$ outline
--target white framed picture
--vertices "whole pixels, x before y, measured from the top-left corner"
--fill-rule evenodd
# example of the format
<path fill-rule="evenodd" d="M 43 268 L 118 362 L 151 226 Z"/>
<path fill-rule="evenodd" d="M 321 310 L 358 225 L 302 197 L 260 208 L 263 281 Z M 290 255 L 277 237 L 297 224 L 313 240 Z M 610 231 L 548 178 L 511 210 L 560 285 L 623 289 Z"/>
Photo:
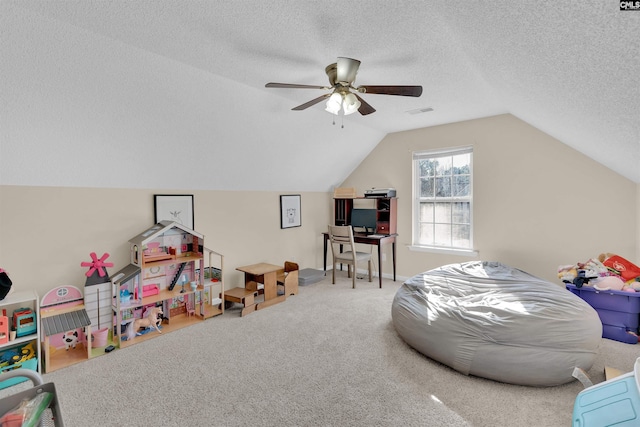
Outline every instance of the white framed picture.
<path fill-rule="evenodd" d="M 281 222 L 281 229 L 301 226 L 301 195 L 281 195 L 280 198 Z"/>
<path fill-rule="evenodd" d="M 165 220 L 173 221 L 194 230 L 194 199 L 193 195 L 154 195 L 155 223 Z"/>

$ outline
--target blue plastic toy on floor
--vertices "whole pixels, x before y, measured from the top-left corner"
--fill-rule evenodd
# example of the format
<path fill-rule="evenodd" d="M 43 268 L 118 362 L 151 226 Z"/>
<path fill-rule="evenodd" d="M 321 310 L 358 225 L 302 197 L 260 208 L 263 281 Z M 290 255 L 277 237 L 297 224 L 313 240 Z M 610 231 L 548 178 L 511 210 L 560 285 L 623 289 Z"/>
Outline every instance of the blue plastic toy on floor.
<path fill-rule="evenodd" d="M 587 388 L 579 393 L 575 401 L 573 413 L 573 427 L 603 427 L 610 426 L 623 427 L 640 426 L 640 357 L 635 362 L 633 371 Z"/>

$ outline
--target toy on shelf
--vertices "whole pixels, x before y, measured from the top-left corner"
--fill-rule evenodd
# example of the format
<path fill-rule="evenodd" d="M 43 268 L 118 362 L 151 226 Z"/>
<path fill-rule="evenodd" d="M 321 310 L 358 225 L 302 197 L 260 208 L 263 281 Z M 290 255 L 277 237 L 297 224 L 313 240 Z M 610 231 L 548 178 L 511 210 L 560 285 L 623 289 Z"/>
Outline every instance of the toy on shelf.
<path fill-rule="evenodd" d="M 27 307 L 28 308 L 20 308 L 15 310 L 13 314 L 13 326 L 16 331 L 16 337 L 21 337 L 36 333 L 37 328 L 36 325 L 36 316 L 32 309 Z"/>
<path fill-rule="evenodd" d="M 13 365 L 19 365 L 30 359 L 34 358 L 36 356 L 35 353 L 34 342 L 32 341 L 21 347 L 12 348 L 4 352 L 0 356 L 0 369 L 10 367 L 17 367 Z"/>
<path fill-rule="evenodd" d="M 18 369 L 22 369 L 34 371 L 38 371 L 38 361 L 36 347 L 36 341 L 29 341 L 28 343 L 21 345 L 17 345 L 4 350 L 0 355 L 0 378 L 4 378 L 4 375 L 11 371 Z M 17 378 L 12 380 L 3 380 L 0 384 L 0 390 L 24 381 L 26 380 L 22 378 Z"/>
<path fill-rule="evenodd" d="M 152 307 L 148 309 L 143 318 L 137 319 L 132 322 L 130 322 L 127 328 L 127 339 L 130 340 L 134 338 L 137 335 L 140 328 L 151 328 L 155 329 L 159 333 L 161 333 L 159 326 L 163 312 L 160 307 Z"/>
<path fill-rule="evenodd" d="M 9 340 L 9 331 L 10 329 L 8 316 L 4 315 L 0 317 L 0 344 L 4 344 L 8 342 Z"/>

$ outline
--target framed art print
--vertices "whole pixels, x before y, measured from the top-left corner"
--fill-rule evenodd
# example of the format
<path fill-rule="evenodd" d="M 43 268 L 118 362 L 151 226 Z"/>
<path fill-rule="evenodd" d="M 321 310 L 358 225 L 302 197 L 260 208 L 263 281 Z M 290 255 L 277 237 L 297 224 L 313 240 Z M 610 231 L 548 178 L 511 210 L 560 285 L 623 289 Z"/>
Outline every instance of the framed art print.
<path fill-rule="evenodd" d="M 154 195 L 155 223 L 165 220 L 173 221 L 194 230 L 194 199 L 193 195 Z"/>
<path fill-rule="evenodd" d="M 281 195 L 280 198 L 281 222 L 281 229 L 301 226 L 301 195 Z"/>

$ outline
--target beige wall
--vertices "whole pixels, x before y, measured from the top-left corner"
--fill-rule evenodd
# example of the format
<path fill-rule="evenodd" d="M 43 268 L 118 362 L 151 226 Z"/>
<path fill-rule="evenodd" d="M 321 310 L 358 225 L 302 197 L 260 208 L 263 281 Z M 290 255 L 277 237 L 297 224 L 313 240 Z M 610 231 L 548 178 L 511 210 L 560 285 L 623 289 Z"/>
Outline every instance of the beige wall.
<path fill-rule="evenodd" d="M 8 271 L 16 288 L 36 289 L 40 296 L 56 286 L 65 285 L 84 286 L 86 268 L 79 265 L 83 261 L 90 261 L 90 252 L 110 253 L 109 260 L 116 265 L 107 271 L 112 274 L 129 263 L 128 240 L 143 231 L 154 222 L 153 194 L 168 194 L 176 192 L 127 189 L 99 189 L 1 186 L 0 191 L 1 208 L 0 213 L 0 266 Z M 326 193 L 281 193 L 286 194 L 301 194 L 302 227 L 280 229 L 279 193 L 257 192 L 184 191 L 194 196 L 196 230 L 205 235 L 205 246 L 225 255 L 225 281 L 228 288 L 242 283 L 242 275 L 234 269 L 239 266 L 258 262 L 283 263 L 285 259 L 295 260 L 302 268 L 322 266 L 322 233 L 330 219 L 330 196 Z"/>
<path fill-rule="evenodd" d="M 474 201 L 475 247 L 479 252 L 478 259 L 500 261 L 555 282 L 557 265 L 583 261 L 602 252 L 615 252 L 637 263 L 640 252 L 640 187 L 512 116 L 504 115 L 388 135 L 341 186 L 355 186 L 361 195 L 369 187 L 396 187 L 399 198 L 398 275 L 400 279 L 448 263 L 468 261 L 466 257 L 409 251 L 411 240 L 411 151 L 469 145 L 474 147 Z M 34 288 L 41 294 L 59 285 L 84 285 L 84 269 L 79 263 L 89 260 L 89 252 L 112 254 L 109 260 L 116 264 L 111 273 L 129 263 L 128 240 L 153 223 L 153 194 L 176 193 L 160 190 L 0 186 L 0 266 L 9 272 L 17 288 Z M 185 191 L 195 196 L 195 229 L 205 235 L 205 246 L 225 255 L 227 289 L 242 282 L 242 277 L 235 267 L 256 262 L 282 263 L 285 259 L 294 259 L 304 268 L 322 268 L 322 233 L 331 219 L 331 195 L 326 193 L 302 193 L 302 227 L 282 230 L 279 225 L 279 195 L 288 193 L 264 192 Z M 391 275 L 390 256 L 382 268 L 385 275 Z"/>
<path fill-rule="evenodd" d="M 357 188 L 360 195 L 369 187 L 396 187 L 398 195 L 398 273 L 403 276 L 410 276 L 444 264 L 469 261 L 475 259 L 500 261 L 555 282 L 558 265 L 584 261 L 603 252 L 614 252 L 638 263 L 638 204 L 631 200 L 639 198 L 637 185 L 511 115 L 500 116 L 391 134 L 382 141 L 341 186 Z M 474 200 L 474 246 L 479 252 L 477 258 L 411 251 L 407 248 L 411 243 L 412 171 L 412 151 L 447 148 L 456 146 L 473 146 Z M 388 260 L 382 269 L 385 274 L 391 271 Z"/>

